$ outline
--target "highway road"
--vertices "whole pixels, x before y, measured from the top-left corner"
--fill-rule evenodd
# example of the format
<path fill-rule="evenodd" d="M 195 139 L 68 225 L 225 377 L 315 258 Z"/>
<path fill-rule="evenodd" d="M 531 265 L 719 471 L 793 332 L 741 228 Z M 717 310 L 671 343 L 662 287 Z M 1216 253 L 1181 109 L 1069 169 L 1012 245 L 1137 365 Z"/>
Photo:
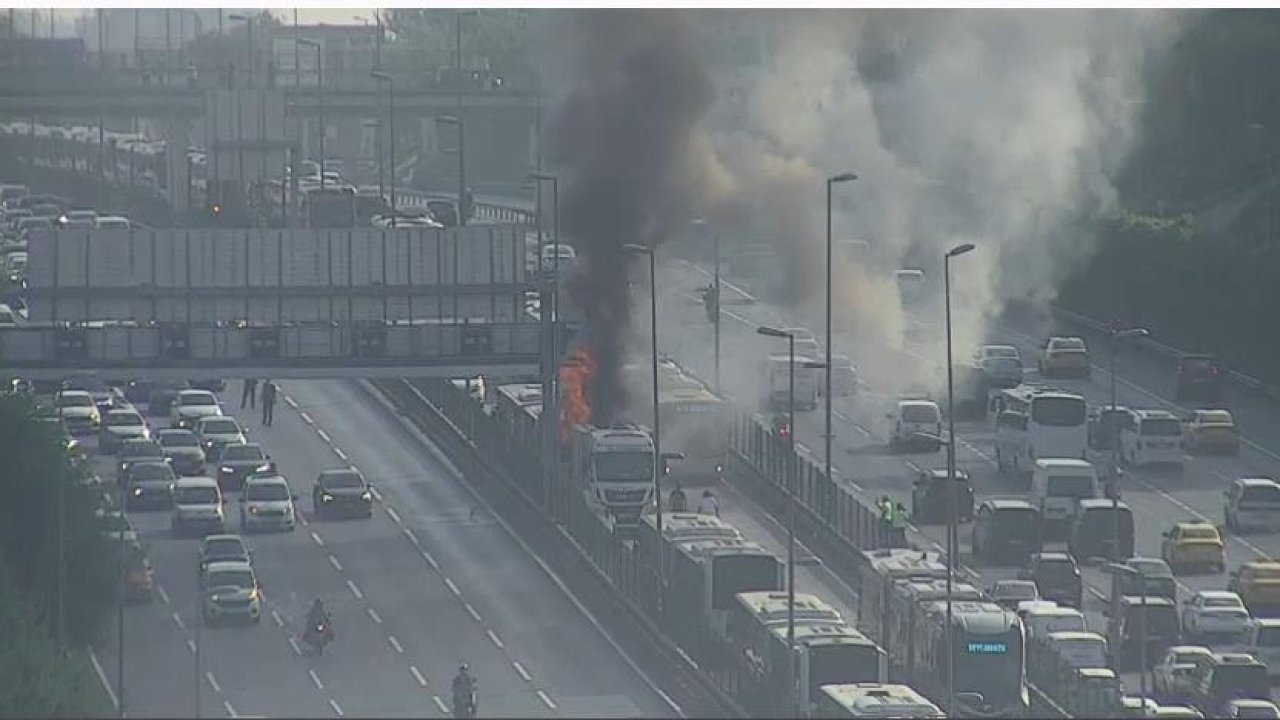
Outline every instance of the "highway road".
<path fill-rule="evenodd" d="M 1185 474 L 1170 470 L 1130 475 L 1123 498 L 1134 509 L 1138 555 L 1159 557 L 1161 533 L 1181 520 L 1202 519 L 1222 523 L 1222 492 L 1233 478 L 1248 476 L 1280 476 L 1280 410 L 1232 391 L 1226 398 L 1247 441 L 1239 457 L 1187 457 Z M 930 363 L 925 353 L 942 354 L 942 349 L 879 350 L 876 358 L 836 336 L 835 352 L 851 355 L 865 382 L 857 399 L 837 399 L 834 416 L 832 463 L 843 478 L 850 478 L 873 496 L 887 495 L 910 508 L 911 479 L 920 468 L 945 467 L 944 453 L 892 454 L 887 450 L 884 415 L 893 399 L 875 388 L 904 387 Z M 710 328 L 695 290 L 710 278 L 703 269 L 675 259 L 663 269 L 663 294 L 659 308 L 659 347 L 707 381 L 713 377 Z M 785 353 L 784 342 L 755 335 L 757 324 L 803 325 L 795 318 L 765 302 L 740 303 L 727 290 L 722 306 L 722 370 L 727 392 L 760 387 L 755 362 L 767 353 Z M 1172 402 L 1173 365 L 1133 350 L 1120 356 L 1117 368 L 1118 402 L 1132 407 L 1184 410 Z M 995 472 L 992 429 L 989 423 L 957 423 L 957 465 L 969 471 L 979 503 L 986 497 L 1020 495 L 1025 491 Z M 1280 534 L 1253 534 L 1229 537 L 1228 573 L 1242 562 L 1280 555 Z M 1092 380 L 1061 380 L 1060 385 L 1081 392 L 1092 405 L 1109 401 L 1105 346 L 1100 338 L 1089 338 L 1095 364 Z M 796 441 L 822 460 L 822 409 L 797 414 Z M 1096 569 L 1087 568 L 1084 575 L 1094 597 L 1086 602 L 1089 626 L 1105 631 L 1100 598 L 1110 580 Z M 1016 328 L 994 327 L 989 341 L 1016 344 L 1032 367 L 1042 337 L 1033 338 Z M 1181 600 L 1200 590 L 1226 588 L 1227 574 L 1179 576 Z M 982 587 L 1015 574 L 1017 568 L 977 568 Z M 944 543 L 943 527 L 918 528 L 926 542 Z M 968 557 L 969 530 L 966 524 L 960 532 L 962 551 Z M 1128 675 L 1125 683 L 1136 695 L 1137 675 Z M 744 397 L 743 407 L 756 409 L 756 397 Z M 965 359 L 972 348 L 956 348 L 956 357 Z"/>
<path fill-rule="evenodd" d="M 171 538 L 167 511 L 129 512 L 153 562 L 158 586 L 154 603 L 126 608 L 125 657 L 127 707 L 134 716 L 190 716 L 195 713 L 196 644 L 200 643 L 201 713 L 218 716 L 448 716 L 450 681 L 460 662 L 468 662 L 479 681 L 479 714 L 499 717 L 612 716 L 671 717 L 678 712 L 641 674 L 543 568 L 459 482 L 451 467 L 425 439 L 356 382 L 285 382 L 273 426 L 262 426 L 259 413 L 238 409 L 239 383 L 224 393 L 225 410 L 245 424 L 290 481 L 305 522 L 293 532 L 246 535 L 264 591 L 264 620 L 257 626 L 200 628 L 196 620 L 196 540 Z M 373 519 L 317 521 L 310 510 L 311 482 L 322 470 L 351 464 L 361 469 L 374 485 L 377 495 Z M 297 645 L 300 623 L 314 597 L 322 597 L 333 616 L 337 638 L 322 657 L 302 656 Z M 110 642 L 97 653 L 109 682 L 116 683 L 114 623 Z M 238 498 L 232 492 L 227 505 L 229 532 L 238 531 Z M 98 456 L 103 478 L 113 478 L 108 459 Z"/>

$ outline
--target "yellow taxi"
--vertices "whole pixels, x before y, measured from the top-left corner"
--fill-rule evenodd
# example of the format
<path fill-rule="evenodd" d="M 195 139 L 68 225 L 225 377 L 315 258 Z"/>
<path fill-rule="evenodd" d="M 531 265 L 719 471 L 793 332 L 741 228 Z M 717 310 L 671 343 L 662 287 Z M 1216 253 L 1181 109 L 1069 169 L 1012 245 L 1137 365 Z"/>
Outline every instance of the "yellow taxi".
<path fill-rule="evenodd" d="M 1225 571 L 1225 545 L 1218 529 L 1212 524 L 1202 521 L 1177 522 L 1172 528 L 1164 533 L 1161 549 L 1161 557 L 1175 572 L 1187 567 L 1201 567 L 1220 572 Z"/>
<path fill-rule="evenodd" d="M 1087 378 L 1090 374 L 1090 358 L 1085 342 L 1081 337 L 1065 337 L 1055 336 L 1048 339 L 1038 359 L 1038 370 L 1043 377 L 1051 377 L 1063 375 Z"/>
<path fill-rule="evenodd" d="M 1280 562 L 1272 560 L 1246 562 L 1234 571 L 1228 583 L 1228 590 L 1237 593 L 1252 613 L 1256 613 L 1258 608 L 1272 608 L 1280 606 Z"/>
<path fill-rule="evenodd" d="M 1232 415 L 1228 410 L 1216 409 L 1205 409 L 1193 411 L 1184 426 L 1183 439 L 1185 448 L 1190 452 L 1222 452 L 1238 456 L 1240 443 L 1238 431 Z"/>

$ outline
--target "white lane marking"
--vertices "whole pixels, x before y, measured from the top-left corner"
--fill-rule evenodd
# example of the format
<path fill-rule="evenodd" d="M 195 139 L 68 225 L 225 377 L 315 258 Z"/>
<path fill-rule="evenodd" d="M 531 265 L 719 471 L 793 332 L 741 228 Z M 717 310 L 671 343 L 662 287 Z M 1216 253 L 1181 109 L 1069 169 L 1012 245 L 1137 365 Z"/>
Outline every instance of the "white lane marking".
<path fill-rule="evenodd" d="M 410 672 L 421 687 L 427 687 L 428 683 L 426 679 L 415 665 L 410 665 L 409 668 Z"/>
<path fill-rule="evenodd" d="M 314 420 L 305 412 L 300 412 L 300 417 L 308 424 L 314 424 Z"/>
<path fill-rule="evenodd" d="M 516 671 L 525 682 L 531 682 L 532 677 L 519 661 L 513 660 L 512 664 Z"/>
<path fill-rule="evenodd" d="M 363 599 L 363 595 L 359 588 L 352 580 L 349 579 L 345 582 L 350 590 L 357 599 Z"/>
<path fill-rule="evenodd" d="M 449 578 L 445 578 L 444 582 L 450 591 L 456 596 L 461 597 L 461 593 L 459 589 L 453 581 Z"/>
<path fill-rule="evenodd" d="M 394 635 L 388 635 L 388 641 L 390 645 L 394 648 L 397 653 L 401 654 L 405 653 L 404 652 L 403 648 L 395 637 Z"/>
<path fill-rule="evenodd" d="M 163 586 L 157 584 L 156 589 L 157 593 L 165 604 L 170 604 L 170 599 L 163 587 Z"/>
<path fill-rule="evenodd" d="M 113 707 L 119 708 L 119 701 L 110 682 L 108 680 L 104 670 L 94 650 L 90 647 L 89 655 L 94 671 L 112 703 Z"/>
<path fill-rule="evenodd" d="M 174 611 L 172 614 L 172 618 L 175 623 L 181 630 L 185 631 L 186 627 L 184 622 L 178 612 Z"/>
<path fill-rule="evenodd" d="M 302 652 L 294 637 L 289 637 L 288 642 L 295 653 L 295 655 L 301 656 Z"/>
<path fill-rule="evenodd" d="M 239 718 L 238 714 L 228 700 L 223 700 L 223 706 L 227 713 L 228 717 L 233 718 Z"/>
<path fill-rule="evenodd" d="M 477 622 L 481 622 L 481 617 L 477 611 L 468 603 L 464 604 L 467 613 Z"/>
<path fill-rule="evenodd" d="M 331 698 L 328 701 L 331 707 L 338 716 L 343 716 L 344 712 L 335 699 Z"/>
<path fill-rule="evenodd" d="M 187 646 L 189 650 L 193 655 L 197 652 L 197 648 L 195 643 L 193 639 L 188 638 L 186 641 Z"/>
<path fill-rule="evenodd" d="M 497 648 L 501 649 L 505 647 L 504 643 L 500 639 L 492 629 L 487 630 L 487 635 Z"/>
<path fill-rule="evenodd" d="M 222 693 L 220 686 L 211 671 L 206 671 L 206 678 L 209 684 L 213 689 L 217 693 Z"/>
<path fill-rule="evenodd" d="M 545 691 L 539 690 L 536 694 L 544 703 L 549 709 L 555 710 L 557 706 L 550 698 Z"/>
<path fill-rule="evenodd" d="M 433 695 L 432 698 L 439 710 L 446 715 L 450 713 L 449 709 L 439 696 L 440 695 Z"/>
<path fill-rule="evenodd" d="M 314 531 L 311 531 L 311 536 L 314 542 L 320 547 L 324 547 L 324 542 L 320 536 Z"/>
<path fill-rule="evenodd" d="M 340 447 L 334 446 L 333 449 L 334 453 L 344 462 L 348 460 L 348 457 Z"/>
<path fill-rule="evenodd" d="M 912 460 L 903 460 L 903 463 L 909 468 L 915 472 L 921 472 L 921 468 Z"/>
<path fill-rule="evenodd" d="M 434 570 L 438 572 L 440 571 L 440 567 L 438 563 L 432 555 L 426 550 L 422 550 L 421 553 L 424 558 L 432 568 Z"/>
<path fill-rule="evenodd" d="M 1177 498 L 1145 480 L 1134 475 L 1134 479 L 1146 488 L 1194 517 L 1207 523 L 1214 524 L 1213 520 L 1195 510 Z M 1247 549 L 1260 558 L 1269 559 L 1269 555 L 1248 541 L 1242 538 L 1237 534 L 1232 533 L 1226 535 L 1227 542 L 1236 542 Z M 1211 470 L 1212 473 L 1220 478 L 1231 482 L 1230 478 L 1216 470 Z"/>
<path fill-rule="evenodd" d="M 285 395 L 284 397 L 287 404 L 291 406 L 292 408 L 296 409 L 299 407 L 297 403 L 291 396 Z"/>
<path fill-rule="evenodd" d="M 419 547 L 419 541 L 412 529 L 408 528 L 404 528 L 403 531 L 406 536 L 415 547 Z"/>
<path fill-rule="evenodd" d="M 316 431 L 320 438 L 327 444 L 332 442 L 331 438 L 323 429 L 317 428 Z"/>
<path fill-rule="evenodd" d="M 335 556 L 329 554 L 328 558 L 331 564 L 338 572 L 342 572 L 343 569 L 342 566 Z"/>
<path fill-rule="evenodd" d="M 308 669 L 308 674 L 310 678 L 318 689 L 322 691 L 324 690 L 324 686 L 314 669 Z"/>
<path fill-rule="evenodd" d="M 385 509 L 387 513 L 393 521 L 397 524 L 401 524 L 401 518 L 391 506 L 386 506 Z"/>
<path fill-rule="evenodd" d="M 295 516 L 296 520 L 300 525 L 305 526 L 309 525 L 309 521 L 308 521 L 303 513 L 295 508 Z"/>
<path fill-rule="evenodd" d="M 371 493 L 374 498 L 380 502 L 384 499 L 381 493 L 376 487 L 371 487 Z"/>
<path fill-rule="evenodd" d="M 367 613 L 373 621 L 377 624 L 382 624 L 382 620 L 375 610 L 371 607 L 366 608 Z"/>
<path fill-rule="evenodd" d="M 271 614 L 273 620 L 277 625 L 279 627 L 283 627 L 283 619 L 276 610 L 272 609 Z"/>

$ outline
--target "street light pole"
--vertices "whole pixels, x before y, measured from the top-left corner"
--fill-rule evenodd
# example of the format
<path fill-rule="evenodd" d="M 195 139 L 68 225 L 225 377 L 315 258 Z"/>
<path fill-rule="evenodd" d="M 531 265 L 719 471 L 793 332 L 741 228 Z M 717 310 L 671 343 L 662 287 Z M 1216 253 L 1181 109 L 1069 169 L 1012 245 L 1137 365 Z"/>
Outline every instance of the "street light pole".
<path fill-rule="evenodd" d="M 476 10 L 456 10 L 455 15 L 455 71 L 456 93 L 456 114 L 458 130 L 458 148 L 459 162 L 458 177 L 459 181 L 458 192 L 458 226 L 466 226 L 467 218 L 463 211 L 464 197 L 466 190 L 465 133 L 463 119 L 463 102 L 462 53 L 461 38 L 463 16 L 472 17 L 476 15 Z"/>
<path fill-rule="evenodd" d="M 118 718 L 125 718 L 127 706 L 125 684 L 125 615 L 124 610 L 126 583 L 126 552 L 127 544 L 122 530 L 118 541 L 120 545 L 119 594 L 117 609 L 117 680 Z M 126 502 L 123 485 L 119 489 L 120 508 L 125 508 Z"/>
<path fill-rule="evenodd" d="M 388 125 L 391 161 L 390 184 L 390 202 L 393 227 L 395 226 L 397 215 L 395 166 L 396 164 L 395 143 L 394 108 L 394 79 L 389 75 L 382 72 L 372 72 L 371 76 L 381 82 L 386 82 L 387 86 L 388 108 Z M 380 178 L 382 163 L 381 146 L 379 146 L 379 158 Z"/>
<path fill-rule="evenodd" d="M 1120 544 L 1121 524 L 1118 510 L 1119 494 L 1120 445 L 1121 431 L 1120 423 L 1115 420 L 1114 416 L 1117 406 L 1116 360 L 1119 340 L 1131 337 L 1144 337 L 1150 334 L 1147 329 L 1139 327 L 1120 329 L 1117 323 L 1113 323 L 1110 335 L 1110 356 L 1109 360 L 1110 390 L 1110 408 L 1112 415 L 1108 419 L 1112 426 L 1112 450 L 1113 517 L 1112 560 L 1116 562 L 1123 560 Z"/>
<path fill-rule="evenodd" d="M 955 246 L 944 254 L 944 294 L 946 337 L 948 438 L 947 443 L 948 502 L 947 547 L 946 607 L 947 623 L 946 638 L 948 702 L 948 715 L 956 715 L 956 701 L 954 656 L 953 609 L 954 600 L 953 581 L 957 566 L 956 553 L 958 546 L 955 441 L 954 383 L 951 299 L 950 292 L 950 263 L 952 258 L 972 251 L 976 247 L 971 242 Z"/>
<path fill-rule="evenodd" d="M 549 509 L 554 499 L 551 490 L 553 478 L 558 471 L 559 446 L 556 441 L 555 430 L 559 419 L 558 368 L 559 353 L 558 332 L 558 255 L 553 263 L 552 294 L 549 305 L 540 307 L 540 316 L 549 326 L 544 337 L 549 343 L 543 354 L 546 365 L 543 377 L 543 404 L 545 455 L 544 472 L 545 491 Z M 558 247 L 558 175 L 535 171 L 529 175 L 537 184 L 541 197 L 541 182 L 549 180 L 552 184 L 553 208 L 553 241 Z M 541 249 L 537 261 L 537 271 L 542 288 L 543 267 Z M 539 225 L 539 245 L 542 246 L 541 216 L 542 205 L 539 199 L 538 209 Z M 552 516 L 556 516 L 553 507 Z"/>
<path fill-rule="evenodd" d="M 720 235 L 716 232 L 711 232 L 713 243 L 714 264 L 713 287 L 713 306 L 715 311 L 712 318 L 714 335 L 713 351 L 714 355 L 714 390 L 718 395 L 721 391 L 721 316 L 720 312 L 721 282 L 721 264 Z M 707 232 L 709 227 L 706 221 L 700 218 L 693 220 L 692 224 Z"/>
<path fill-rule="evenodd" d="M 322 192 L 325 188 L 325 142 L 326 132 L 324 111 L 323 55 L 321 41 L 304 38 L 296 38 L 295 43 L 312 48 L 316 51 L 317 63 L 317 93 L 319 137 L 318 143 L 319 155 L 319 165 L 320 181 L 319 186 Z"/>
<path fill-rule="evenodd" d="M 858 178 L 852 171 L 828 177 L 826 184 L 826 276 L 825 299 L 825 351 L 824 390 L 824 473 L 828 481 L 833 481 L 832 462 L 832 419 L 833 411 L 832 388 L 832 355 L 834 342 L 832 328 L 832 297 L 833 235 L 832 231 L 833 199 L 834 184 L 854 181 Z"/>

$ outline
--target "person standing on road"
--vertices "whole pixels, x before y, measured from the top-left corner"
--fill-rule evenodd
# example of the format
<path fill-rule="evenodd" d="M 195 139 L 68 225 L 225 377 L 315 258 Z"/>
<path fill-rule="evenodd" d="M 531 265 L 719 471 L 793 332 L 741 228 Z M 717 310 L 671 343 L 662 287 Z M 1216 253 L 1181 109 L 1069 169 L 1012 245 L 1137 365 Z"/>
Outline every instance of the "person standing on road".
<path fill-rule="evenodd" d="M 262 398 L 263 402 L 262 411 L 262 424 L 270 427 L 273 423 L 273 413 L 277 395 L 277 388 L 271 380 L 265 379 L 263 383 Z"/>
<path fill-rule="evenodd" d="M 257 378 L 247 378 L 243 380 L 242 394 L 240 404 L 240 409 L 244 409 L 247 407 L 255 407 L 256 401 L 256 394 Z"/>
<path fill-rule="evenodd" d="M 697 508 L 699 514 L 719 516 L 718 502 L 710 489 L 704 490 L 704 492 Z"/>

